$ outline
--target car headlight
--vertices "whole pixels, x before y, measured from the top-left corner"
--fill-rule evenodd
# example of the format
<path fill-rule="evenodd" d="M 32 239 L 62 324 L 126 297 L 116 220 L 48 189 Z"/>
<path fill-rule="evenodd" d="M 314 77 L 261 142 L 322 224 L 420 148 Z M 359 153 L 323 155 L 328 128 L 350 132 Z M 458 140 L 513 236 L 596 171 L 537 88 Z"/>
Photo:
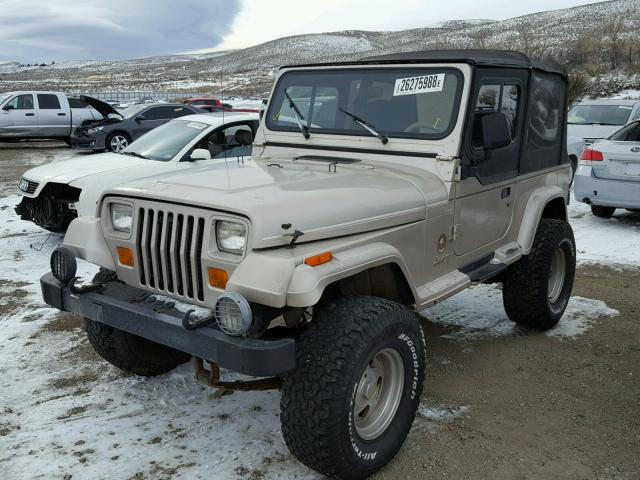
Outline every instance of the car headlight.
<path fill-rule="evenodd" d="M 86 131 L 87 134 L 94 134 L 103 129 L 103 127 L 97 127 L 95 128 L 91 128 Z"/>
<path fill-rule="evenodd" d="M 243 255 L 246 247 L 247 239 L 247 229 L 244 224 L 228 221 L 216 221 L 216 239 L 219 250 L 228 253 L 239 255 Z"/>
<path fill-rule="evenodd" d="M 113 229 L 119 231 L 123 232 L 130 233 L 131 231 L 133 216 L 133 206 L 115 203 L 110 204 L 111 222 Z"/>

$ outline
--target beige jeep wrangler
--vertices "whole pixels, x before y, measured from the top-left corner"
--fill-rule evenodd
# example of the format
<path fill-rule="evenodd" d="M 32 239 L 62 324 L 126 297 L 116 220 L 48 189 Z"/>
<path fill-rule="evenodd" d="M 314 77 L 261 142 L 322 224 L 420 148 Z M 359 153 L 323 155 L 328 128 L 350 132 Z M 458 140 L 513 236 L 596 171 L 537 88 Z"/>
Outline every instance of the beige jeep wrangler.
<path fill-rule="evenodd" d="M 294 455 L 309 467 L 335 478 L 364 478 L 393 459 L 409 431 L 422 394 L 425 371 L 425 341 L 418 312 L 478 282 L 502 282 L 505 312 L 515 323 L 538 329 L 550 329 L 560 320 L 569 299 L 574 279 L 576 250 L 566 211 L 571 171 L 566 149 L 566 75 L 562 67 L 529 59 L 516 51 L 422 51 L 364 59 L 356 62 L 282 67 L 254 139 L 253 160 L 139 180 L 105 192 L 93 217 L 73 220 L 62 247 L 52 254 L 52 272 L 40 279 L 47 304 L 85 317 L 89 341 L 103 358 L 124 370 L 143 375 L 158 375 L 193 357 L 199 376 L 207 375 L 209 384 L 232 386 L 219 380 L 220 367 L 254 376 L 282 380 L 281 421 L 285 441 Z M 75 279 L 77 257 L 103 267 L 92 283 L 80 286 Z"/>

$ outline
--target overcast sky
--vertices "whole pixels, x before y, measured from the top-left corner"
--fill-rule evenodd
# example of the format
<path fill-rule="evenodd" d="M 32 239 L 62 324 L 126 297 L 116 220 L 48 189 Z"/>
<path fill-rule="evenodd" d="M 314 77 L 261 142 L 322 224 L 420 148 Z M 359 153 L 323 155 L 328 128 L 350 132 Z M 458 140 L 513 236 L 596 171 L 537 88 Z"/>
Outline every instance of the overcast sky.
<path fill-rule="evenodd" d="M 242 48 L 292 34 L 322 32 L 349 29 L 372 30 L 394 30 L 424 26 L 444 20 L 485 18 L 503 19 L 535 12 L 596 2 L 587 0 L 395 0 L 179 0 L 0 0 L 0 61 L 42 62 L 76 59 L 124 59 L 207 49 Z"/>

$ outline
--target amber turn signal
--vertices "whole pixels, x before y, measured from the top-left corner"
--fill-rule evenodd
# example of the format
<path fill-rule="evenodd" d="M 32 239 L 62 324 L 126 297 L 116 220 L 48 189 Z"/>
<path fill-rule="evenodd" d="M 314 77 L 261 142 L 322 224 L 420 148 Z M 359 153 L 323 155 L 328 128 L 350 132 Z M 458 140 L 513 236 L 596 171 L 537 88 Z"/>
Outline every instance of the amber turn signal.
<path fill-rule="evenodd" d="M 208 274 L 209 286 L 220 289 L 225 289 L 228 281 L 228 276 L 227 272 L 221 269 L 213 268 L 208 268 Z"/>
<path fill-rule="evenodd" d="M 310 257 L 306 258 L 304 261 L 305 264 L 314 267 L 327 263 L 331 261 L 333 257 L 331 252 L 323 252 L 323 253 Z"/>
<path fill-rule="evenodd" d="M 117 247 L 118 256 L 119 262 L 122 265 L 132 267 L 134 266 L 134 254 L 132 250 L 128 248 L 124 247 Z"/>

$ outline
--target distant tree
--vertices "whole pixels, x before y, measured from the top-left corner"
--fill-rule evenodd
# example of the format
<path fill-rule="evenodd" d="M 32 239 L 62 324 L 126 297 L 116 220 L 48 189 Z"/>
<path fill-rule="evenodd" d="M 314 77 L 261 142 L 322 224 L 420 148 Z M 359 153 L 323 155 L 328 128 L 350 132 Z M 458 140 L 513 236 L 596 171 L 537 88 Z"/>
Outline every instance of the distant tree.
<path fill-rule="evenodd" d="M 475 48 L 484 49 L 489 48 L 489 41 L 491 36 L 491 32 L 488 29 L 482 28 L 477 30 L 470 33 L 469 36 L 472 42 L 472 47 Z"/>
<path fill-rule="evenodd" d="M 568 81 L 568 89 L 567 94 L 569 107 L 571 107 L 581 100 L 587 90 L 590 77 L 586 73 L 578 71 L 569 72 Z"/>
<path fill-rule="evenodd" d="M 624 17 L 617 15 L 607 20 L 603 26 L 603 33 L 606 39 L 607 48 L 611 69 L 615 70 L 620 66 L 620 58 L 624 49 L 624 34 L 626 30 Z"/>

